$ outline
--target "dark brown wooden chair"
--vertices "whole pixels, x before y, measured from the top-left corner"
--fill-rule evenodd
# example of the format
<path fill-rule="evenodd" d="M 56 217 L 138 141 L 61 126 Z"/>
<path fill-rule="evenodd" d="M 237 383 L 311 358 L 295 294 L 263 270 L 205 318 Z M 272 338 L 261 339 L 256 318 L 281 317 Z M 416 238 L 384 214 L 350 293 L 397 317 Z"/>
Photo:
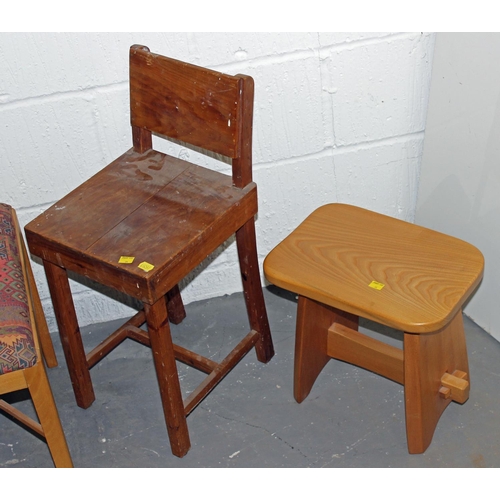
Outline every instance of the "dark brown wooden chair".
<path fill-rule="evenodd" d="M 130 105 L 133 147 L 26 226 L 26 235 L 31 252 L 42 259 L 46 274 L 77 404 L 86 409 L 95 399 L 89 369 L 127 337 L 151 346 L 172 450 L 179 457 L 185 455 L 190 447 L 186 417 L 254 345 L 260 362 L 268 362 L 274 353 L 262 290 L 257 257 L 254 218 L 257 212 L 257 189 L 252 180 L 252 147 L 253 79 L 243 75 L 231 76 L 151 53 L 147 47 L 135 45 L 130 48 Z M 168 319 L 177 324 L 185 315 L 177 283 L 235 233 L 241 273 L 250 326 L 248 334 L 220 364 L 172 343 Z M 142 302 L 144 307 L 105 341 L 86 355 L 83 347 L 67 276 L 68 270 L 129 295 Z M 171 139 L 229 158 L 232 163 L 232 177 L 153 150 L 152 134 Z M 176 365 L 176 358 L 208 374 L 200 386 L 183 401 Z M 139 327 L 147 324 L 147 331 Z"/>

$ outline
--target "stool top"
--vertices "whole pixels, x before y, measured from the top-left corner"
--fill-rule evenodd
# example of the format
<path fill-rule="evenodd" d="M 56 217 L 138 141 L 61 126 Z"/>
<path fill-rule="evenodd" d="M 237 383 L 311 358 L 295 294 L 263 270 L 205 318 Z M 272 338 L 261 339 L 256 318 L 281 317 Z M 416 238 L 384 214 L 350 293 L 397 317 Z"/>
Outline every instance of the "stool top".
<path fill-rule="evenodd" d="M 484 259 L 480 251 L 472 245 L 456 238 L 413 224 L 353 206 L 341 204 L 328 204 L 317 209 L 268 255 L 264 263 L 264 273 L 271 283 L 308 298 L 409 333 L 426 333 L 436 331 L 448 324 L 479 283 L 483 275 Z"/>

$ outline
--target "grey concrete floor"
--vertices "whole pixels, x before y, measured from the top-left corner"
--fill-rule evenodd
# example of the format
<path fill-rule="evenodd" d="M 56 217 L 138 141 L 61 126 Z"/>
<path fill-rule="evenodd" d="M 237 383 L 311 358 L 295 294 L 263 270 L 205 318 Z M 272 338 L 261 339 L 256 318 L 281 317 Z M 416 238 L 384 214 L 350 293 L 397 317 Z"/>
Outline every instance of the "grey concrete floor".
<path fill-rule="evenodd" d="M 500 344 L 471 321 L 465 318 L 470 367 L 471 391 L 469 400 L 463 405 L 451 403 L 442 416 L 430 447 L 421 455 L 409 455 L 406 446 L 403 388 L 398 384 L 340 361 L 330 361 L 319 377 L 308 398 L 299 406 L 292 397 L 293 359 L 296 301 L 291 295 L 270 286 L 265 292 L 276 355 L 267 365 L 259 363 L 252 350 L 188 418 L 192 447 L 183 459 L 171 455 L 150 349 L 128 339 L 91 371 L 97 399 L 86 411 L 76 406 L 58 335 L 52 334 L 60 366 L 47 370 L 75 466 L 82 468 L 363 468 L 447 468 L 495 468 L 500 466 Z M 175 342 L 217 360 L 222 359 L 248 330 L 242 294 L 235 294 L 187 305 L 187 317 L 181 325 L 172 327 Z M 0 466 L 4 468 L 35 467 L 53 467 L 45 442 L 0 414 Z M 83 329 L 84 344 L 90 348 L 118 326 L 118 321 Z M 179 364 L 181 387 L 187 394 L 201 378 L 196 370 Z M 363 329 L 396 345 L 400 343 L 399 333 L 363 321 Z M 33 411 L 27 393 L 19 392 L 11 401 L 27 412 Z"/>

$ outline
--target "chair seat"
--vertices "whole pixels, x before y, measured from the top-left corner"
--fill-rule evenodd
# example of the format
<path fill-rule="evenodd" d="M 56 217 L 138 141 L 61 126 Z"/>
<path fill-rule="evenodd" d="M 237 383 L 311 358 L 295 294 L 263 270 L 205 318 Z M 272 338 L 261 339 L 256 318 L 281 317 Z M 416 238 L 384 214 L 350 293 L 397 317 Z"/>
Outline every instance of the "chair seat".
<path fill-rule="evenodd" d="M 342 310 L 406 332 L 417 333 L 433 332 L 447 325 L 456 314 L 480 281 L 483 268 L 483 256 L 475 247 L 461 240 L 409 223 L 356 207 L 342 204 L 329 204 L 316 210 L 267 256 L 264 264 L 265 274 L 272 283 L 303 296 Z"/>
<path fill-rule="evenodd" d="M 249 220 L 257 211 L 256 185 L 252 183 L 241 189 L 233 186 L 231 177 L 152 150 L 140 153 L 131 149 L 58 202 L 25 227 L 31 251 L 45 259 L 113 287 L 151 305 L 162 296 L 240 227 L 242 220 Z M 188 264 L 183 259 L 187 252 L 192 256 Z M 122 257 L 134 257 L 132 264 L 127 259 L 122 263 Z M 82 202 L 86 208 L 82 213 Z"/>
<path fill-rule="evenodd" d="M 19 249 L 17 245 L 11 206 L 0 204 L 0 375 L 34 366 L 37 361 L 36 351 L 31 324 L 28 301 L 21 264 L 21 258 Z"/>

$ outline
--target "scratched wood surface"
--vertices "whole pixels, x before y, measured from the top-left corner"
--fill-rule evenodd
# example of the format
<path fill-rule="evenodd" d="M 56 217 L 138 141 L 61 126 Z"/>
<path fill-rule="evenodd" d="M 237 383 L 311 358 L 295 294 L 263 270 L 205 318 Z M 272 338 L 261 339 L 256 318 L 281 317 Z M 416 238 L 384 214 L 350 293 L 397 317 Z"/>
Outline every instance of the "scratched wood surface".
<path fill-rule="evenodd" d="M 147 47 L 135 45 L 130 48 L 130 112 L 134 147 L 77 188 L 25 227 L 31 252 L 47 261 L 109 285 L 144 302 L 152 303 L 171 289 L 189 272 L 257 213 L 256 187 L 252 180 L 252 124 L 254 83 L 251 77 L 243 75 L 232 76 L 151 53 Z M 232 158 L 232 176 L 228 176 L 152 150 L 152 132 Z M 133 265 L 118 262 L 121 256 L 134 257 Z M 155 267 L 146 271 L 136 266 L 143 261 Z"/>
<path fill-rule="evenodd" d="M 210 144 L 210 150 L 235 159 L 240 154 L 238 140 L 241 124 L 239 120 L 242 102 L 238 95 L 241 77 L 228 75 L 152 53 L 140 46 L 133 46 L 131 50 L 130 67 L 130 89 L 131 121 L 132 125 L 197 146 L 205 148 Z M 168 76 L 168 85 L 164 84 Z"/>
<path fill-rule="evenodd" d="M 463 303 L 476 287 L 482 278 L 484 262 L 481 252 L 469 243 L 419 226 L 356 207 L 342 204 L 330 204 L 317 209 L 294 231 L 268 255 L 264 263 L 264 271 L 269 281 L 285 289 L 340 309 L 407 332 L 420 333 L 437 331 L 451 321 Z M 384 285 L 381 289 L 373 288 L 374 282 Z"/>
<path fill-rule="evenodd" d="M 31 252 L 45 259 L 101 282 L 104 278 L 110 285 L 143 301 L 151 303 L 166 292 L 257 212 L 256 185 L 251 183 L 243 189 L 235 188 L 230 177 L 151 150 L 141 154 L 130 150 L 58 202 L 30 223 L 25 228 Z M 137 267 L 143 261 L 155 266 L 153 270 L 147 271 Z M 118 263 L 122 256 L 135 257 L 132 264 Z"/>

